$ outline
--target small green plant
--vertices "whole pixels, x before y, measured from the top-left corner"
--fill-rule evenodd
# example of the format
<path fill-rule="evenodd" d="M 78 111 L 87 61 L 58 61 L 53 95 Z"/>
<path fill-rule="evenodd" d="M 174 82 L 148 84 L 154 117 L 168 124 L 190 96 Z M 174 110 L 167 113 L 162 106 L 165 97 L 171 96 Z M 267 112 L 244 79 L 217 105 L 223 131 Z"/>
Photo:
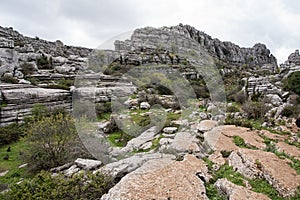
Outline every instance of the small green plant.
<path fill-rule="evenodd" d="M 229 157 L 232 152 L 233 151 L 222 150 L 221 153 L 223 158 L 225 158 Z"/>
<path fill-rule="evenodd" d="M 283 200 L 287 198 L 280 197 L 279 193 L 264 179 L 249 179 L 248 181 L 252 188 L 251 190 L 258 193 L 262 193 L 266 195 L 273 200 Z M 292 197 L 287 199 L 291 200 L 289 199 L 293 199 L 296 197 Z"/>
<path fill-rule="evenodd" d="M 235 144 L 236 145 L 243 148 L 247 148 L 247 144 L 246 146 L 244 139 L 239 136 L 233 136 L 233 140 Z"/>
<path fill-rule="evenodd" d="M 117 131 L 108 135 L 107 138 L 109 142 L 112 145 L 110 146 L 122 147 L 126 146 L 128 141 L 132 139 L 133 138 L 132 136 L 127 134 L 120 130 Z"/>

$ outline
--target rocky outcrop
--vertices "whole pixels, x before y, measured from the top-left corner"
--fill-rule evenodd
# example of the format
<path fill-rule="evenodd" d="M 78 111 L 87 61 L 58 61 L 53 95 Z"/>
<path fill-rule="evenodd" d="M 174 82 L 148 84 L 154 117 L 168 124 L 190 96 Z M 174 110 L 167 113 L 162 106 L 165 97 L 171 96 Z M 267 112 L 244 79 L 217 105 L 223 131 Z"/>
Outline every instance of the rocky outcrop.
<path fill-rule="evenodd" d="M 300 65 L 300 57 L 299 50 L 296 50 L 296 51 L 288 56 L 288 61 L 287 59 L 286 63 L 296 65 Z"/>
<path fill-rule="evenodd" d="M 218 39 L 214 39 L 210 36 L 198 30 L 193 27 L 188 25 L 183 25 L 181 24 L 177 26 L 157 28 L 148 27 L 135 30 L 130 40 L 123 42 L 118 41 L 115 43 L 117 51 L 129 51 L 140 50 L 142 47 L 147 48 L 152 48 L 156 49 L 162 47 L 170 51 L 180 51 L 179 44 L 181 48 L 187 48 L 194 49 L 195 46 L 199 46 L 209 52 L 214 57 L 226 62 L 239 66 L 246 64 L 262 66 L 267 65 L 271 65 L 275 69 L 277 66 L 277 62 L 275 57 L 271 54 L 269 48 L 268 50 L 264 44 L 256 44 L 251 48 L 242 48 L 230 42 L 222 42 Z M 174 36 L 178 39 L 175 41 L 170 40 L 170 37 L 174 37 Z M 191 42 L 192 39 L 195 43 Z"/>
<path fill-rule="evenodd" d="M 149 161 L 140 168 L 131 173 L 127 174 L 122 180 L 105 195 L 100 200 L 109 200 L 122 199 L 126 200 L 155 199 L 207 199 L 206 192 L 203 180 L 198 177 L 197 174 L 202 177 L 209 177 L 207 169 L 204 162 L 191 155 L 187 155 L 183 161 L 176 161 L 169 157 Z"/>
<path fill-rule="evenodd" d="M 91 51 L 91 49 L 80 47 L 76 47 L 64 45 L 61 41 L 58 40 L 54 42 L 50 42 L 39 38 L 38 37 L 32 38 L 25 36 L 24 36 L 12 28 L 5 28 L 0 26 L 0 36 L 13 41 L 17 51 L 20 52 L 24 52 L 33 51 L 35 52 L 40 51 L 46 54 L 50 54 L 54 57 L 60 56 L 64 57 L 68 57 L 68 55 L 77 55 L 81 57 L 87 57 L 88 55 Z"/>
<path fill-rule="evenodd" d="M 48 89 L 36 87 L 37 86 L 18 84 L 0 84 L 1 104 L 0 109 L 0 127 L 12 123 L 17 123 L 22 121 L 26 117 L 31 115 L 32 108 L 37 104 L 43 105 L 50 110 L 60 109 L 64 109 L 67 111 L 71 111 L 71 94 L 69 91 L 57 89 Z"/>

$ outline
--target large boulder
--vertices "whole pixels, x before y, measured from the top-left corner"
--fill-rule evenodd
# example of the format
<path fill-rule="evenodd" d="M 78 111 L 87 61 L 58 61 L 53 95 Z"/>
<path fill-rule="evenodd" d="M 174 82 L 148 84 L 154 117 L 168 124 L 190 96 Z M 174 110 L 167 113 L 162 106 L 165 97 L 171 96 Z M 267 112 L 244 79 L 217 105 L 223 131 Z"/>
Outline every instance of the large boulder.
<path fill-rule="evenodd" d="M 140 168 L 131 173 L 127 174 L 119 183 L 109 190 L 108 194 L 102 196 L 101 200 L 114 200 L 118 199 L 131 200 L 166 199 L 208 199 L 203 181 L 208 179 L 209 177 L 205 162 L 191 155 L 187 155 L 182 162 L 172 160 L 172 156 L 168 156 L 158 159 L 149 161 Z"/>

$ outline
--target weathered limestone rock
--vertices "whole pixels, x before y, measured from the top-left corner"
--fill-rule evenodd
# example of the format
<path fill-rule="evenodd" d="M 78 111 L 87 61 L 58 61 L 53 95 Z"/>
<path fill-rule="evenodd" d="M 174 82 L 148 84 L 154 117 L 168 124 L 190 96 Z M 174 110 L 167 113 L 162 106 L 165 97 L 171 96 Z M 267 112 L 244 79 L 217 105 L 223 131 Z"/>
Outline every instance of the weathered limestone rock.
<path fill-rule="evenodd" d="M 141 109 L 145 109 L 146 110 L 150 109 L 151 105 L 147 102 L 141 102 L 140 107 Z"/>
<path fill-rule="evenodd" d="M 300 57 L 299 50 L 295 50 L 295 52 L 289 55 L 288 58 L 287 62 L 290 64 L 299 65 L 300 65 Z"/>
<path fill-rule="evenodd" d="M 164 133 L 171 134 L 177 132 L 178 128 L 176 127 L 165 127 L 163 130 Z"/>
<path fill-rule="evenodd" d="M 231 153 L 229 157 L 229 164 L 236 170 L 242 174 L 246 177 L 251 178 L 264 178 L 278 191 L 280 195 L 284 197 L 288 197 L 294 195 L 300 182 L 300 177 L 294 169 L 290 167 L 287 160 L 280 159 L 279 157 L 272 153 L 259 150 L 243 149 L 239 149 Z"/>
<path fill-rule="evenodd" d="M 205 179 L 209 176 L 207 173 L 207 169 L 204 162 L 191 155 L 187 155 L 182 162 L 176 161 L 169 157 L 149 161 L 140 168 L 133 172 L 128 174 L 115 186 L 106 195 L 102 196 L 101 200 L 114 200 L 118 199 L 131 200 L 154 199 L 207 199 L 206 192 L 203 181 L 195 174 L 197 174 Z"/>
<path fill-rule="evenodd" d="M 39 88 L 35 86 L 30 85 L 18 84 L 0 84 L 0 92 L 2 99 L 3 104 L 6 106 L 2 106 L 0 110 L 0 126 L 15 122 L 21 122 L 24 117 L 31 115 L 31 110 L 35 104 L 40 104 L 52 110 L 56 108 L 63 108 L 70 112 L 71 106 L 71 95 L 69 91 L 57 89 L 51 89 Z"/>
<path fill-rule="evenodd" d="M 287 155 L 295 157 L 299 157 L 297 158 L 300 159 L 300 149 L 295 146 L 290 145 L 284 142 L 281 141 L 277 143 L 276 144 L 277 151 L 286 153 Z"/>
<path fill-rule="evenodd" d="M 150 160 L 154 160 L 163 158 L 174 159 L 175 159 L 175 155 L 167 155 L 159 153 L 139 153 L 127 158 L 120 160 L 116 162 L 110 163 L 95 171 L 95 173 L 98 171 L 102 171 L 102 172 L 111 174 L 113 177 L 117 178 L 121 178 L 127 174 L 139 168 L 140 167 L 145 163 Z"/>
<path fill-rule="evenodd" d="M 156 134 L 157 134 L 156 127 L 152 127 L 150 128 L 142 133 L 142 134 L 137 137 L 130 140 L 127 144 L 122 150 L 125 151 L 129 152 L 131 151 L 140 149 L 142 146 L 144 144 L 148 142 L 153 140 Z"/>
<path fill-rule="evenodd" d="M 217 121 L 209 120 L 204 120 L 200 121 L 200 122 L 197 127 L 197 130 L 200 132 L 206 132 L 210 130 L 218 125 L 218 122 Z"/>
<path fill-rule="evenodd" d="M 102 162 L 98 160 L 94 160 L 88 159 L 77 158 L 74 162 L 77 166 L 85 170 L 90 170 L 99 168 L 100 165 L 101 167 Z"/>
<path fill-rule="evenodd" d="M 229 200 L 240 200 L 244 199 L 251 200 L 269 200 L 271 199 L 267 196 L 263 194 L 257 193 L 249 190 L 244 187 L 236 185 L 226 179 L 220 179 L 213 185 L 215 185 L 220 193 L 225 195 Z"/>

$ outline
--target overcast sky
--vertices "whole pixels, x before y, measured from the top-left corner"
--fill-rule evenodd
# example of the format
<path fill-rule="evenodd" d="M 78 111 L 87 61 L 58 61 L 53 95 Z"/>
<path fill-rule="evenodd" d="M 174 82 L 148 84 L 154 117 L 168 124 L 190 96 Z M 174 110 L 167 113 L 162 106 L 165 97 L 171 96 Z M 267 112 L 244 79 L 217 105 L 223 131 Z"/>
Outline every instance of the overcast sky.
<path fill-rule="evenodd" d="M 210 35 L 214 38 L 218 38 L 223 41 L 231 41 L 241 46 L 248 47 L 252 47 L 255 43 L 260 42 L 265 44 L 277 58 L 279 63 L 281 63 L 286 60 L 289 54 L 300 48 L 300 5 L 299 0 L 147 0 L 149 1 L 141 0 L 0 0 L 0 26 L 11 27 L 28 36 L 37 36 L 41 38 L 53 41 L 58 39 L 64 42 L 64 44 L 95 48 L 105 41 L 124 32 L 130 31 L 136 28 L 148 26 L 156 27 L 177 25 L 180 23 L 192 25 L 199 30 L 203 31 Z"/>

